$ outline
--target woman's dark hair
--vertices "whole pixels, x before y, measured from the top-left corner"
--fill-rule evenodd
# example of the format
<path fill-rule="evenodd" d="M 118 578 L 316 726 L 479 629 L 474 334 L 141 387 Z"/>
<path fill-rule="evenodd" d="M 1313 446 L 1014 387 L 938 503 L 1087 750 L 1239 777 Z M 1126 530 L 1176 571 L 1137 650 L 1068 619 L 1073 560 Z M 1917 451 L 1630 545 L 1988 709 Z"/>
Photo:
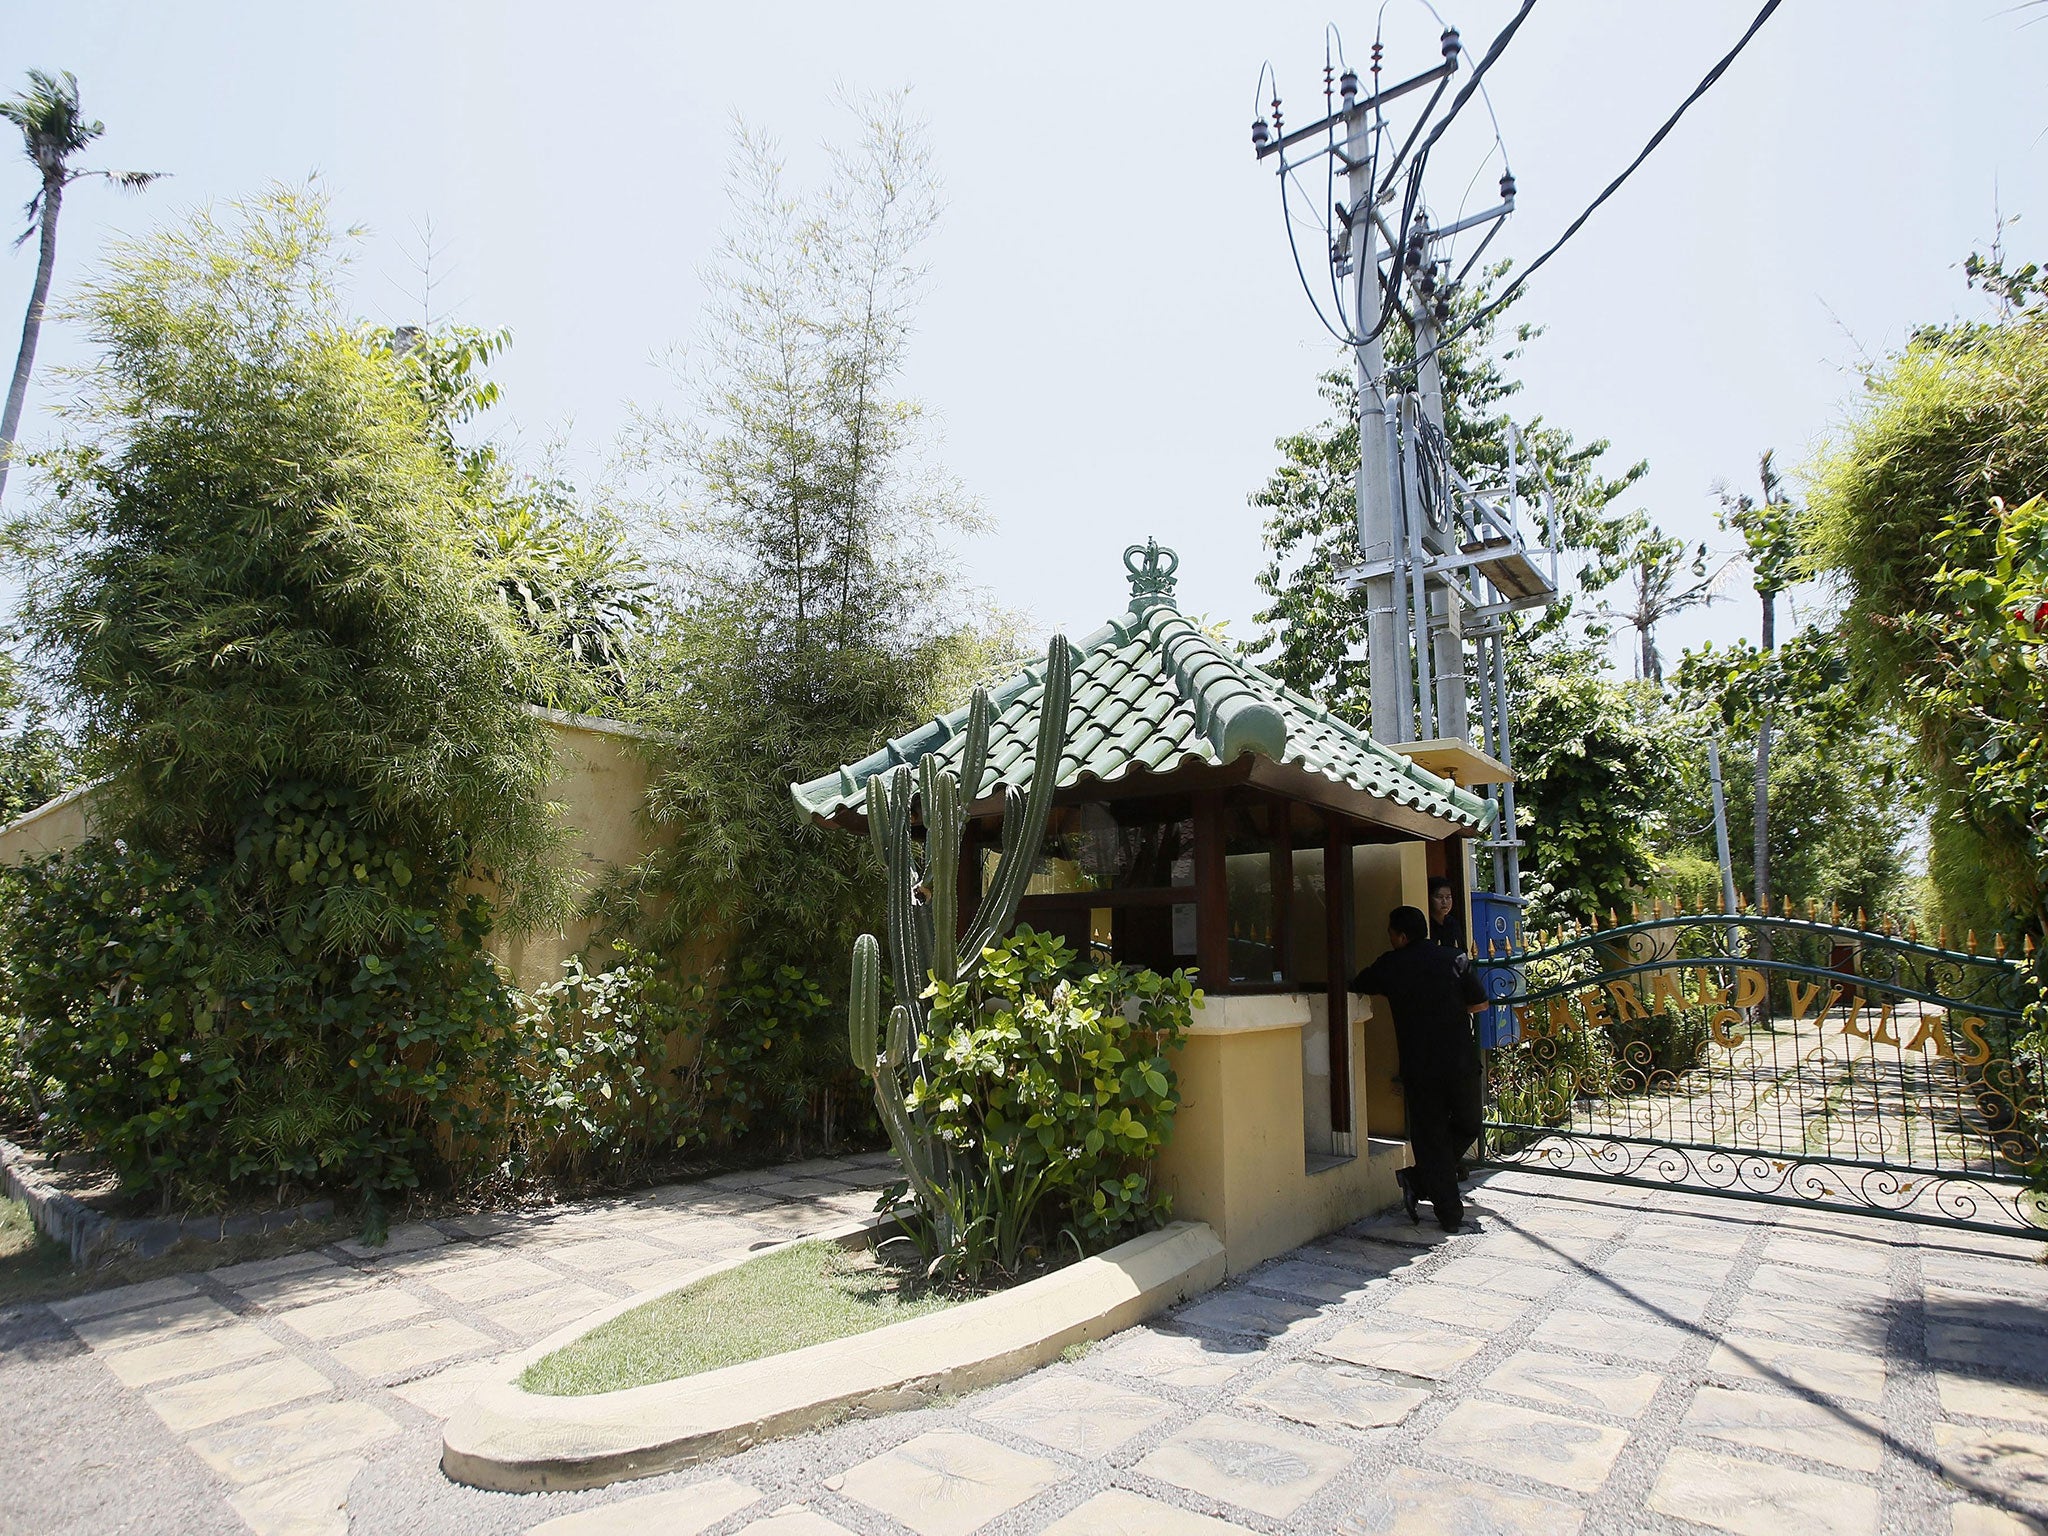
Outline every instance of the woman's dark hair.
<path fill-rule="evenodd" d="M 1455 898 L 1455 888 L 1447 877 L 1439 876 L 1430 878 L 1428 882 L 1428 890 L 1432 897 L 1439 889 L 1452 891 Z"/>

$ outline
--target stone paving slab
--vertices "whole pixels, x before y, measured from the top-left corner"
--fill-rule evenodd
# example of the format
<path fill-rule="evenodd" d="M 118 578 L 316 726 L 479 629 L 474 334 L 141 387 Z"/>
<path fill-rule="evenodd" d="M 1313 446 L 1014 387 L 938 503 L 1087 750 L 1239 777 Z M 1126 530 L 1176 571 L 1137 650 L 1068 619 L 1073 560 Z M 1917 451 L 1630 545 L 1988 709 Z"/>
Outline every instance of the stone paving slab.
<path fill-rule="evenodd" d="M 753 1449 L 719 1464 L 582 1494 L 492 1496 L 448 1483 L 433 1465 L 439 1425 L 500 1358 L 576 1316 L 750 1246 L 833 1223 L 882 1165 L 792 1167 L 545 1213 L 456 1219 L 401 1229 L 402 1251 L 328 1249 L 74 1298 L 46 1312 L 108 1385 L 173 1435 L 217 1506 L 192 1512 L 195 1531 L 237 1523 L 264 1536 L 460 1531 L 466 1536 L 604 1536 L 613 1532 L 859 1536 L 1081 1536 L 1353 1536 L 1382 1532 L 1460 1536 L 1997 1535 L 2048 1530 L 2048 1270 L 2041 1246 L 1851 1217 L 1515 1174 L 1490 1176 L 1473 1194 L 1483 1228 L 1448 1240 L 1399 1216 L 1369 1221 L 1274 1260 L 1181 1309 L 1017 1382 L 940 1407 L 880 1417 Z M 144 1475 L 125 1444 L 82 1445 L 74 1457 L 115 1478 Z M 0 1395 L 15 1364 L 0 1354 Z"/>

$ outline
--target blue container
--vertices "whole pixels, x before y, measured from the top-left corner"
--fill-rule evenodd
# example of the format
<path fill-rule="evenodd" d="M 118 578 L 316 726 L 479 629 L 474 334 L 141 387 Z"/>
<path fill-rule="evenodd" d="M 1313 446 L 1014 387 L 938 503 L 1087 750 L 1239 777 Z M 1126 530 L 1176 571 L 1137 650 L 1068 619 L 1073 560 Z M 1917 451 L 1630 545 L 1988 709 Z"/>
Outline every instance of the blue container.
<path fill-rule="evenodd" d="M 1476 893 L 1471 896 L 1474 940 L 1477 949 L 1479 974 L 1490 998 L 1500 999 L 1477 1017 L 1478 1044 L 1484 1049 L 1494 1049 L 1518 1043 L 1521 1033 L 1509 1000 L 1526 995 L 1526 978 L 1522 966 L 1488 962 L 1488 953 L 1510 951 L 1519 947 L 1522 900 L 1493 893 Z"/>

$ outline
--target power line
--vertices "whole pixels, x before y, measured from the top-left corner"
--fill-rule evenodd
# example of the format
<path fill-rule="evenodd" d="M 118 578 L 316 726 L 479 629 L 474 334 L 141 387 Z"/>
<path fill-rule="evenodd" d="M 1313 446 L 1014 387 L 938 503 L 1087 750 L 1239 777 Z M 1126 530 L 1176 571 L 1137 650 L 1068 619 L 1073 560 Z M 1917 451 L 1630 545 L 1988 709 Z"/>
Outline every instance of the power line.
<path fill-rule="evenodd" d="M 1745 32 L 1730 51 L 1723 56 L 1661 126 L 1631 162 L 1622 170 L 1552 243 L 1493 300 L 1437 340 L 1428 353 L 1417 356 L 1411 368 L 1441 350 L 1460 335 L 1478 325 L 1509 303 L 1526 282 L 1586 224 L 1591 217 L 1633 174 L 1668 135 L 1687 111 L 1717 82 L 1779 6 L 1782 0 L 1767 0 Z"/>

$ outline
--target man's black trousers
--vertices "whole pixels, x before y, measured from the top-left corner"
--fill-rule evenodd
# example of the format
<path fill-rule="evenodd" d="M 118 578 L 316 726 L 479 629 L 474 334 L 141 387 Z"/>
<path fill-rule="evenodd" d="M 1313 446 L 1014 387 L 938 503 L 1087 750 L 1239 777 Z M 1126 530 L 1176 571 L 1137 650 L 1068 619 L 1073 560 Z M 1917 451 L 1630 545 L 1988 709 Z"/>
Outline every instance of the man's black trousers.
<path fill-rule="evenodd" d="M 1403 1077 L 1408 1133 L 1414 1160 L 1411 1180 L 1417 1197 L 1432 1203 L 1439 1221 L 1448 1227 L 1461 1221 L 1463 1208 L 1456 1177 L 1458 1156 L 1481 1134 L 1481 1087 L 1478 1072 Z"/>

